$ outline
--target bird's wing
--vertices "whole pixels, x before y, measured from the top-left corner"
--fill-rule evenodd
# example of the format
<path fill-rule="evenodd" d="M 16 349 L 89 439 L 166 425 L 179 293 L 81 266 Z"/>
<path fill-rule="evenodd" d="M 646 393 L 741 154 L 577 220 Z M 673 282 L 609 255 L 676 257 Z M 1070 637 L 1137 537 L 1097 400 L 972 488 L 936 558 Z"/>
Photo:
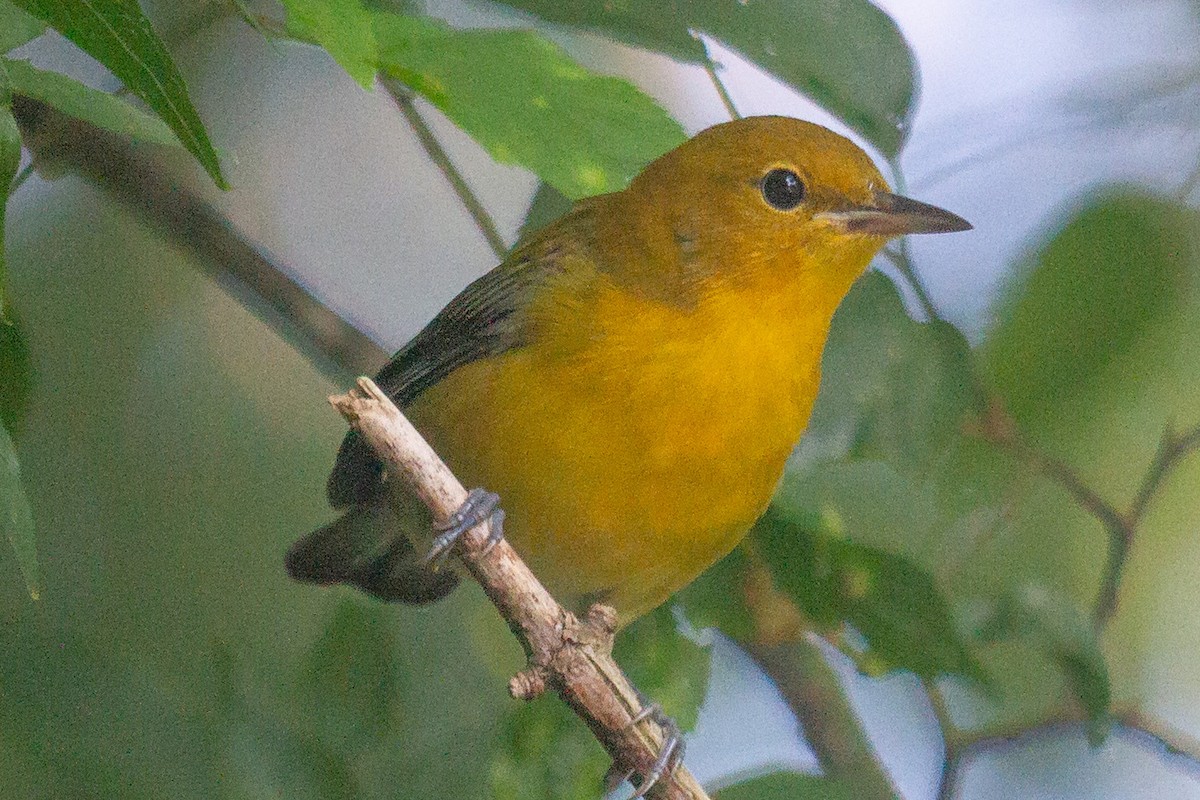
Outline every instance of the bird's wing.
<path fill-rule="evenodd" d="M 579 203 L 564 220 L 519 246 L 504 262 L 465 288 L 381 370 L 375 381 L 401 408 L 408 405 L 427 389 L 467 363 L 520 348 L 525 342 L 526 327 L 524 311 L 548 278 L 563 271 L 571 261 L 581 256 L 577 242 L 589 240 L 585 234 L 565 238 L 560 232 L 567 229 L 579 235 L 590 222 L 589 203 Z M 327 485 L 329 502 L 336 508 L 369 502 L 377 496 L 382 486 L 382 467 L 370 449 L 353 431 L 345 437 Z"/>

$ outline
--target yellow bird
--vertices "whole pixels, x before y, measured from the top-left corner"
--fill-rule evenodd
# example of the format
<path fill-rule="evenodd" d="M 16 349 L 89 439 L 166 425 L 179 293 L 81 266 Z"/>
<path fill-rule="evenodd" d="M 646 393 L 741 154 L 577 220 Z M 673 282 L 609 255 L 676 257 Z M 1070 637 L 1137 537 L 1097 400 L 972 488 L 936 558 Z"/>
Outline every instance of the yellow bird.
<path fill-rule="evenodd" d="M 896 235 L 966 231 L 970 224 L 945 210 L 892 194 L 868 156 L 852 142 L 820 126 L 785 117 L 754 117 L 713 126 L 649 165 L 625 190 L 580 201 L 568 214 L 516 248 L 504 262 L 462 291 L 380 373 L 376 382 L 395 400 L 464 483 L 485 487 L 502 498 L 508 539 L 560 602 L 577 609 L 595 600 L 613 605 L 623 624 L 651 610 L 733 549 L 767 507 L 791 451 L 806 425 L 818 389 L 823 348 L 835 309 L 879 249 Z M 450 592 L 458 578 L 426 557 L 430 521 L 422 506 L 400 486 L 387 489 L 380 463 L 353 432 L 344 441 L 328 485 L 329 502 L 346 514 L 293 545 L 286 562 L 294 578 L 317 583 L 348 582 L 384 599 L 428 603 Z M 468 522 L 495 512 L 494 496 L 476 491 L 465 514 Z M 435 557 L 452 545 L 453 531 L 439 540 Z"/>

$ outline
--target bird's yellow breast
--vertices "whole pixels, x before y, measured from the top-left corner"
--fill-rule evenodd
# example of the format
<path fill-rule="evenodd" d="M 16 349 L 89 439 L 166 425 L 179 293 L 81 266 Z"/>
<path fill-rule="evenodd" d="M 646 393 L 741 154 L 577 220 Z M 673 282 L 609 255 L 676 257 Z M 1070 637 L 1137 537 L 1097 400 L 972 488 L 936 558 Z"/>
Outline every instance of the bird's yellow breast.
<path fill-rule="evenodd" d="M 421 395 L 408 412 L 463 481 L 498 492 L 507 513 L 506 536 L 563 603 L 602 598 L 629 620 L 652 608 L 732 549 L 767 506 L 789 454 L 807 421 L 818 386 L 820 357 L 834 304 L 797 275 L 764 293 L 762 286 L 716 289 L 687 309 L 629 293 L 601 278 L 588 281 L 584 303 L 577 285 L 546 291 L 539 301 L 552 323 L 534 326 L 536 336 L 527 346 L 463 366 Z"/>

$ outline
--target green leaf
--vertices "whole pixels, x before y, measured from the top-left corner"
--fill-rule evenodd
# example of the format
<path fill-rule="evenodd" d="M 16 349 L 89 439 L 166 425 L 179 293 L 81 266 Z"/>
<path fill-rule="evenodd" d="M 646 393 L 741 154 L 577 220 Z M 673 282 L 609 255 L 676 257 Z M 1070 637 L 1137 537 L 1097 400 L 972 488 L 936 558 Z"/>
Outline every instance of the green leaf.
<path fill-rule="evenodd" d="M 1093 746 L 1101 744 L 1110 730 L 1112 722 L 1109 712 L 1112 693 L 1109 671 L 1091 619 L 1082 609 L 1065 597 L 1040 586 L 1027 586 L 1001 596 L 991 614 L 980 627 L 978 638 L 987 644 L 1010 638 L 1024 638 L 1043 650 L 1061 669 L 1089 720 L 1088 736 Z"/>
<path fill-rule="evenodd" d="M 29 350 L 17 320 L 11 319 L 7 322 L 0 322 L 0 425 L 6 428 L 14 437 L 18 435 L 28 404 L 32 380 L 32 366 Z"/>
<path fill-rule="evenodd" d="M 45 103 L 68 115 L 114 132 L 161 145 L 178 146 L 181 142 L 163 121 L 110 94 L 89 87 L 63 74 L 38 69 L 21 60 L 3 60 L 8 73 L 13 94 L 29 97 Z"/>
<path fill-rule="evenodd" d="M 523 241 L 552 222 L 556 220 L 568 212 L 573 205 L 572 201 L 550 185 L 543 182 L 539 186 L 527 212 L 518 236 L 518 242 Z"/>
<path fill-rule="evenodd" d="M 376 77 L 378 56 L 371 14 L 360 0 L 281 0 L 287 12 L 287 27 L 289 34 L 309 40 L 323 47 L 345 71 L 365 89 L 372 89 Z"/>
<path fill-rule="evenodd" d="M 15 6 L 8 0 L 0 0 L 0 53 L 6 53 L 42 34 L 45 30 L 45 25 L 36 18 Z"/>
<path fill-rule="evenodd" d="M 963 419 L 972 402 L 971 353 L 963 336 L 945 322 L 918 323 L 909 316 L 893 283 L 880 273 L 870 272 L 860 279 L 836 312 L 823 357 L 822 382 L 810 422 L 792 470 L 815 467 L 820 462 L 841 458 L 883 460 L 905 475 L 925 476 L 960 436 Z"/>
<path fill-rule="evenodd" d="M 348 598 L 340 603 L 310 653 L 303 688 L 313 714 L 317 737 L 331 750 L 346 754 L 355 754 L 380 741 L 393 727 L 393 719 L 398 712 L 399 688 L 395 654 L 397 645 L 385 605 Z"/>
<path fill-rule="evenodd" d="M 560 47 L 529 31 L 455 30 L 429 20 L 382 13 L 376 15 L 376 34 L 383 71 L 419 92 L 484 147 L 497 162 L 520 164 L 571 199 L 622 189 L 645 164 L 684 141 L 682 128 L 652 100 L 623 79 L 593 75 L 571 60 Z"/>
<path fill-rule="evenodd" d="M 634 685 L 650 701 L 658 702 L 684 731 L 694 728 L 700 706 L 706 694 L 711 660 L 709 651 L 680 633 L 671 606 L 667 604 L 638 619 L 617 638 L 613 655 Z"/>
<path fill-rule="evenodd" d="M 5 428 L 0 425 L 0 525 L 11 546 L 31 597 L 36 601 L 40 596 L 40 579 L 36 551 L 35 534 L 32 513 L 21 482 L 19 463 L 13 442 Z"/>
<path fill-rule="evenodd" d="M 504 0 L 506 4 L 535 14 L 551 22 L 599 31 L 620 41 L 657 50 L 684 62 L 703 63 L 708 59 L 703 44 L 693 37 L 692 30 L 720 40 L 775 76 L 810 97 L 854 128 L 890 157 L 896 155 L 903 144 L 914 103 L 916 88 L 914 58 L 898 28 L 886 14 L 866 0 L 688 0 L 672 3 L 669 12 L 652 0 L 629 0 L 619 3 L 600 0 L 561 2 L 554 0 Z"/>
<path fill-rule="evenodd" d="M 556 697 L 548 696 L 514 707 L 496 740 L 491 770 L 491 797 L 495 800 L 596 800 L 602 793 L 604 775 L 609 765 L 608 756 L 582 722 Z"/>
<path fill-rule="evenodd" d="M 720 790 L 714 796 L 714 800 L 854 800 L 857 796 L 848 785 L 827 778 L 788 772 L 778 772 L 751 779 Z"/>
<path fill-rule="evenodd" d="M 4 66 L 0 62 L 0 327 L 7 324 L 5 291 L 6 275 L 5 246 L 5 227 L 6 209 L 10 188 L 18 170 L 21 156 L 21 137 L 10 106 L 11 101 Z"/>
<path fill-rule="evenodd" d="M 1195 214 L 1174 203 L 1133 189 L 1116 189 L 1107 192 L 1078 211 L 1037 253 L 1008 290 L 1008 298 L 996 315 L 1000 322 L 983 348 L 982 361 L 991 381 L 1018 422 L 1034 428 L 1047 415 L 1072 415 L 1077 397 L 1103 379 L 1103 369 L 1131 347 L 1177 305 L 1189 281 L 1197 249 L 1192 238 Z"/>
<path fill-rule="evenodd" d="M 865 639 L 869 653 L 859 664 L 871 670 L 909 669 L 921 677 L 932 678 L 942 674 L 957 674 L 983 681 L 983 673 L 958 631 L 950 607 L 927 572 L 904 557 L 838 538 L 826 520 L 803 510 L 790 510 L 775 502 L 754 529 L 755 540 L 778 588 L 790 596 L 806 615 L 820 625 L 833 630 L 843 621 L 850 623 Z"/>
<path fill-rule="evenodd" d="M 674 596 L 671 601 L 681 606 L 690 624 L 697 628 L 715 627 L 729 637 L 740 640 L 749 640 L 754 631 L 752 616 L 746 604 L 743 587 L 748 561 L 745 551 L 742 547 L 738 547 Z"/>
<path fill-rule="evenodd" d="M 136 0 L 86 0 L 82 2 L 62 2 L 58 0 L 12 0 L 19 6 L 47 23 L 106 67 L 170 126 L 184 145 L 197 159 L 220 188 L 229 188 L 220 170 L 219 161 L 189 96 L 183 79 L 162 42 L 155 33 Z"/>

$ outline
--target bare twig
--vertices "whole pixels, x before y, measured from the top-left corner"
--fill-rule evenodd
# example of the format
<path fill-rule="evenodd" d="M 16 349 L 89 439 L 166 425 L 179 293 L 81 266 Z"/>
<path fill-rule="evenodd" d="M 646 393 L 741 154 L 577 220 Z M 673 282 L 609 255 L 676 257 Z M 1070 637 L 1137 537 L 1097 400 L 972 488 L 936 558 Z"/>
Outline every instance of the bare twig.
<path fill-rule="evenodd" d="M 1169 425 L 1164 432 L 1155 457 L 1143 478 L 1142 484 L 1130 507 L 1127 516 L 1134 526 L 1140 524 L 1150 503 L 1171 471 L 1179 461 L 1200 447 L 1200 425 L 1182 434 L 1175 434 Z"/>
<path fill-rule="evenodd" d="M 529 666 L 510 681 L 510 693 L 523 699 L 532 699 L 548 689 L 555 691 L 589 727 L 620 768 L 644 775 L 652 769 L 663 741 L 662 730 L 650 718 L 634 726 L 630 723 L 641 707 L 637 694 L 609 654 L 617 617 L 611 608 L 596 605 L 582 622 L 560 606 L 503 539 L 488 551 L 489 522 L 477 525 L 461 537 L 457 551 L 465 568 L 480 584 L 525 649 Z M 411 424 L 371 380 L 359 378 L 358 390 L 329 400 L 373 448 L 387 466 L 389 474 L 403 477 L 439 521 L 449 519 L 467 498 L 467 492 Z M 647 796 L 668 800 L 707 800 L 707 795 L 682 765 L 654 785 Z"/>
<path fill-rule="evenodd" d="M 1036 449 L 1021 436 L 1013 420 L 998 403 L 992 402 L 970 431 L 996 446 L 1006 450 L 1019 461 L 1041 472 L 1061 486 L 1078 505 L 1102 523 L 1109 541 L 1108 553 L 1093 611 L 1093 620 L 1101 628 L 1115 615 L 1123 572 L 1139 527 L 1144 518 L 1146 510 L 1171 471 L 1184 457 L 1200 448 L 1200 425 L 1179 436 L 1167 429 L 1162 438 L 1157 454 L 1145 473 L 1139 490 L 1127 511 L 1123 512 L 1088 486 L 1069 465 Z"/>
<path fill-rule="evenodd" d="M 987 730 L 975 734 L 959 733 L 955 743 L 947 742 L 947 755 L 938 800 L 951 800 L 956 795 L 958 779 L 964 766 L 971 760 L 986 753 L 1027 747 L 1043 741 L 1073 736 L 1086 741 L 1088 721 L 1078 716 L 1061 716 L 1007 730 Z M 1200 743 L 1162 723 L 1136 711 L 1118 714 L 1114 720 L 1114 735 L 1154 755 L 1166 763 L 1175 765 L 1196 778 L 1200 778 Z"/>
<path fill-rule="evenodd" d="M 382 83 L 411 127 L 430 159 L 440 170 L 498 259 L 504 259 L 509 249 L 490 215 L 476 196 L 416 108 L 412 91 L 397 79 L 381 76 Z"/>

